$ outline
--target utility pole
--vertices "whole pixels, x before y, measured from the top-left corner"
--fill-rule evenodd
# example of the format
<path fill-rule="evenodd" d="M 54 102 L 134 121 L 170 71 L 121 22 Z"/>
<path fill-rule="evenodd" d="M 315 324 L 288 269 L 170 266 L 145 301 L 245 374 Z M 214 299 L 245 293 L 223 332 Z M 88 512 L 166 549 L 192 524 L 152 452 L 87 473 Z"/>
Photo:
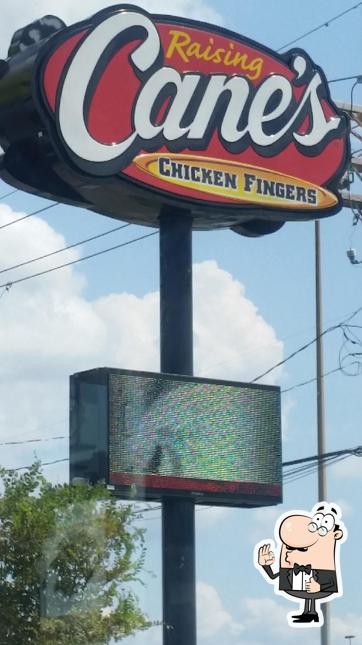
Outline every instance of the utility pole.
<path fill-rule="evenodd" d="M 362 135 L 361 131 L 362 125 L 362 105 L 355 105 L 350 102 L 336 102 L 336 105 L 341 109 L 348 113 L 352 123 L 351 130 L 351 136 L 352 136 L 362 143 Z M 343 204 L 342 206 L 362 210 L 362 194 L 353 194 L 348 190 L 342 190 L 341 193 Z M 361 152 L 356 154 L 352 154 L 351 161 L 351 169 L 355 171 L 360 179 L 362 180 L 362 156 Z"/>
<path fill-rule="evenodd" d="M 315 220 L 315 269 L 316 291 L 316 361 L 317 383 L 317 407 L 318 459 L 318 497 L 321 502 L 326 500 L 327 493 L 326 486 L 326 471 L 323 462 L 323 456 L 326 452 L 325 445 L 325 415 L 324 392 L 324 382 L 323 378 L 324 368 L 323 341 L 321 334 L 323 329 L 322 320 L 322 295 L 321 272 L 320 228 L 320 220 Z"/>
<path fill-rule="evenodd" d="M 326 470 L 322 460 L 326 451 L 325 444 L 325 417 L 324 384 L 323 376 L 324 370 L 324 361 L 322 332 L 323 328 L 322 311 L 322 294 L 321 261 L 320 220 L 316 219 L 315 224 L 315 281 L 316 315 L 316 360 L 317 412 L 318 480 L 318 498 L 321 502 L 327 500 L 327 491 Z M 337 102 L 337 106 L 347 112 L 357 129 L 362 126 L 362 106 L 355 106 L 350 104 Z M 362 195 L 353 195 L 347 190 L 341 191 L 343 206 L 358 209 L 362 209 Z M 328 603 L 323 603 L 324 624 L 321 629 L 321 645 L 329 645 L 329 635 L 330 631 L 329 618 L 329 608 Z M 362 170 L 362 156 L 352 156 L 351 166 L 359 174 Z M 357 132 L 351 131 L 355 136 L 362 141 L 362 137 Z"/>
<path fill-rule="evenodd" d="M 322 295 L 321 272 L 320 228 L 320 220 L 315 220 L 315 281 L 316 303 L 316 371 L 317 378 L 316 382 L 317 388 L 317 441 L 318 463 L 318 499 L 321 503 L 326 500 L 327 496 L 326 471 L 323 461 L 323 456 L 326 452 L 325 447 L 325 415 L 324 392 L 324 382 L 323 378 L 324 368 L 323 341 L 322 334 Z M 322 608 L 324 619 L 324 623 L 321 629 L 321 645 L 329 645 L 329 612 L 328 603 L 324 603 Z"/>
<path fill-rule="evenodd" d="M 361 208 L 362 210 L 362 195 L 356 194 L 354 194 L 350 195 L 348 191 L 341 191 L 342 200 L 344 208 L 345 207 L 352 208 L 357 208 L 355 209 Z"/>

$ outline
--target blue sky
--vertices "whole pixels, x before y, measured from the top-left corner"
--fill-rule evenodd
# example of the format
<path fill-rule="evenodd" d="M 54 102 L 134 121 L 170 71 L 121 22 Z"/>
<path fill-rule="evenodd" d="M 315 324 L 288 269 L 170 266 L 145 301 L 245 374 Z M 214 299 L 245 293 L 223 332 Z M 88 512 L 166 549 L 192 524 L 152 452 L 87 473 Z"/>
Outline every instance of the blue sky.
<path fill-rule="evenodd" d="M 13 287 L 0 299 L 0 373 L 1 377 L 0 442 L 67 435 L 68 376 L 73 372 L 102 365 L 125 368 L 158 370 L 158 292 L 159 286 L 158 235 L 122 249 Z M 200 332 L 195 343 L 195 375 L 248 381 L 314 337 L 314 223 L 288 223 L 277 234 L 254 240 L 241 237 L 230 231 L 195 233 L 193 237 L 195 329 L 209 328 L 207 337 Z M 291 508 L 311 509 L 316 500 L 317 482 L 314 474 L 284 486 L 284 504 L 276 508 L 252 510 L 204 509 L 197 511 L 197 567 L 200 645 L 274 645 L 305 642 L 305 633 L 291 633 L 285 618 L 291 604 L 276 595 L 252 565 L 253 545 L 260 540 L 273 536 L 274 523 L 279 514 Z M 344 0 L 226 0 L 143 1 L 144 8 L 217 22 L 261 43 L 276 49 L 355 4 Z M 331 603 L 332 645 L 341 644 L 344 634 L 356 634 L 356 645 L 362 640 L 360 533 L 361 522 L 362 462 L 356 456 L 328 468 L 328 499 L 340 503 L 349 535 L 341 556 L 345 596 Z M 351 244 L 362 259 L 362 225 L 352 228 L 352 212 L 346 209 L 322 222 L 323 310 L 324 328 L 341 321 L 362 305 L 361 266 L 349 264 L 345 253 Z M 4 268 L 117 226 L 114 220 L 63 205 L 0 231 L 1 264 Z M 361 73 L 361 44 L 362 6 L 299 42 L 330 79 Z M 348 377 L 339 372 L 325 378 L 327 451 L 361 445 L 361 377 Z M 316 402 L 314 383 L 283 394 L 283 460 L 316 454 Z M 16 29 L 48 12 L 60 16 L 69 24 L 109 4 L 98 0 L 74 4 L 69 0 L 5 1 L 0 29 L 0 56 L 5 56 L 11 35 Z M 158 510 L 145 515 L 149 567 L 155 574 L 139 592 L 143 608 L 155 619 L 161 618 L 160 522 Z M 35 454 L 44 461 L 67 457 L 67 439 L 58 439 L 33 445 L 1 446 L 1 465 L 15 468 L 31 463 Z M 109 237 L 4 276 L 10 280 L 67 261 L 149 232 L 141 227 L 132 226 Z M 310 347 L 265 380 L 285 389 L 315 376 L 315 346 Z M 45 200 L 19 192 L 0 202 L 0 225 L 48 204 Z M 325 337 L 325 372 L 336 368 L 343 339 L 339 329 Z M 350 101 L 352 80 L 331 85 L 333 100 Z M 130 640 L 135 645 L 161 643 L 158 629 Z M 66 463 L 46 468 L 46 474 L 56 482 L 67 478 Z M 362 105 L 362 85 L 355 87 L 354 103 Z M 318 643 L 319 630 L 308 631 L 308 643 Z M 6 184 L 0 183 L 0 196 L 9 192 Z M 362 193 L 356 181 L 351 192 Z M 362 325 L 362 313 L 354 321 Z"/>

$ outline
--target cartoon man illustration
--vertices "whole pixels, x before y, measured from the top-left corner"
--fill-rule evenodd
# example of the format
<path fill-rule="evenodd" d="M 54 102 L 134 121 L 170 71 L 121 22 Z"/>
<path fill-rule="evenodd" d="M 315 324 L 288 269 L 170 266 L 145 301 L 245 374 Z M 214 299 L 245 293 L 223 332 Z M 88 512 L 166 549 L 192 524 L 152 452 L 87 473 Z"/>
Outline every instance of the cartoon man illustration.
<path fill-rule="evenodd" d="M 283 514 L 278 520 L 275 526 L 275 538 L 280 544 L 280 571 L 274 572 L 271 566 L 275 563 L 274 544 L 271 540 L 260 542 L 254 549 L 254 564 L 260 570 L 267 581 L 275 584 L 275 592 L 282 595 L 287 594 L 289 598 L 300 603 L 301 614 L 289 613 L 287 617 L 290 626 L 312 626 L 316 623 L 323 624 L 323 615 L 320 609 L 320 604 L 342 594 L 342 586 L 339 557 L 340 545 L 347 537 L 347 532 L 340 521 L 341 513 L 337 505 L 321 502 L 315 505 L 311 514 L 301 511 L 294 511 Z"/>

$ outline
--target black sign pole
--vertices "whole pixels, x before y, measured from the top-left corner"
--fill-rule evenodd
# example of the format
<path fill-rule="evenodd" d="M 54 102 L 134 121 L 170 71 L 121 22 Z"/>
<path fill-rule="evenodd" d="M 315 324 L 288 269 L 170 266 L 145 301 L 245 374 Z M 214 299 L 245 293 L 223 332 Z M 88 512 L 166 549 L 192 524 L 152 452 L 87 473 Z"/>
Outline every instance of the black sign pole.
<path fill-rule="evenodd" d="M 160 217 L 160 338 L 161 372 L 188 375 L 193 375 L 192 278 L 192 216 L 187 210 L 163 208 Z M 163 645 L 196 645 L 196 591 L 195 568 L 195 513 L 194 500 L 165 498 L 162 503 L 162 547 L 163 569 Z"/>

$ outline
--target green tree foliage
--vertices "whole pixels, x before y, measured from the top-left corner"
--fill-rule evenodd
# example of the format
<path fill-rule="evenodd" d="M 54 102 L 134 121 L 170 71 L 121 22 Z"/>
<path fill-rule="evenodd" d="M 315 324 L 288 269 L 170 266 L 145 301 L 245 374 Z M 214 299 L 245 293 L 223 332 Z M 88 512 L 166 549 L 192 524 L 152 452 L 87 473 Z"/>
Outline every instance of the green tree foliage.
<path fill-rule="evenodd" d="M 0 645 L 101 645 L 109 643 L 112 638 L 119 639 L 151 626 L 150 622 L 140 610 L 136 596 L 130 587 L 137 581 L 143 568 L 145 552 L 143 531 L 134 527 L 134 513 L 131 507 L 119 504 L 103 486 L 69 485 L 52 485 L 42 475 L 39 462 L 24 474 L 1 470 L 2 490 L 0 498 Z"/>

